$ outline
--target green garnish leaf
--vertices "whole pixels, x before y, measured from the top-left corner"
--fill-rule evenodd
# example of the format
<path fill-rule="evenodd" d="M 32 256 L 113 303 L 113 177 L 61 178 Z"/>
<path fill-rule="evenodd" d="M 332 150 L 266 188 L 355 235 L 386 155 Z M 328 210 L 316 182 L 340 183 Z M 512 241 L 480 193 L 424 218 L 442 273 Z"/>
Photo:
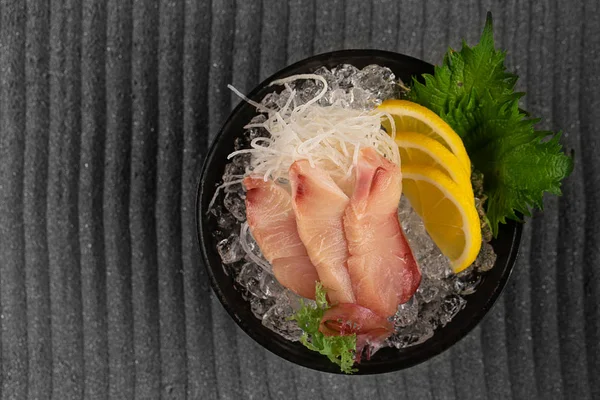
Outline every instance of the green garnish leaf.
<path fill-rule="evenodd" d="M 350 374 L 358 370 L 353 368 L 356 349 L 356 335 L 338 336 L 326 336 L 319 331 L 319 326 L 324 313 L 329 307 L 326 298 L 326 292 L 320 282 L 316 282 L 316 307 L 310 304 L 306 304 L 301 299 L 301 307 L 296 314 L 290 318 L 295 320 L 303 331 L 303 335 L 300 339 L 301 343 L 309 349 L 318 352 L 323 355 L 327 356 L 330 361 L 340 366 L 341 371 L 345 373 Z"/>
<path fill-rule="evenodd" d="M 424 84 L 414 80 L 409 96 L 411 100 L 433 110 L 452 127 L 463 140 L 474 168 L 484 173 L 484 193 L 487 197 L 486 212 L 493 234 L 497 236 L 499 223 L 505 223 L 507 219 L 519 220 L 518 213 L 529 216 L 531 207 L 543 208 L 543 192 L 561 195 L 560 182 L 571 173 L 573 168 L 573 159 L 565 154 L 559 142 L 560 134 L 536 130 L 534 126 L 539 120 L 530 118 L 519 107 L 519 99 L 524 95 L 514 91 L 517 76 L 507 72 L 504 63 L 506 53 L 495 49 L 491 14 L 489 14 L 479 43 L 471 48 L 464 43 L 459 53 L 450 49 L 446 55 L 442 65 L 435 68 L 434 75 L 424 74 Z"/>

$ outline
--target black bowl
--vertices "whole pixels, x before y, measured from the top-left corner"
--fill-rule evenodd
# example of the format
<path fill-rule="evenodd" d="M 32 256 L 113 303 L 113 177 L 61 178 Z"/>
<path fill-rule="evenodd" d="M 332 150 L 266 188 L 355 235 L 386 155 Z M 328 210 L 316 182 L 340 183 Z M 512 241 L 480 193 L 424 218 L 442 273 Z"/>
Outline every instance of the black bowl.
<path fill-rule="evenodd" d="M 340 373 L 339 368 L 317 353 L 308 350 L 300 343 L 288 341 L 265 327 L 251 312 L 250 305 L 234 287 L 232 278 L 224 272 L 212 233 L 217 229 L 215 220 L 206 216 L 207 207 L 224 172 L 228 154 L 233 151 L 235 138 L 243 134 L 243 127 L 256 113 L 256 109 L 242 101 L 230 115 L 213 143 L 205 161 L 198 189 L 196 214 L 200 249 L 214 291 L 225 308 L 238 325 L 259 344 L 281 357 L 299 365 L 326 372 Z M 512 222 L 502 226 L 497 239 L 491 242 L 498 257 L 494 268 L 485 274 L 483 280 L 475 293 L 467 297 L 466 307 L 461 311 L 444 327 L 436 331 L 433 337 L 421 344 L 402 349 L 388 348 L 381 349 L 369 360 L 365 360 L 359 365 L 357 374 L 372 374 L 396 371 L 416 365 L 446 350 L 469 333 L 490 309 L 502 291 L 515 264 L 522 230 L 522 224 Z M 296 63 L 278 72 L 263 82 L 247 96 L 258 102 L 268 93 L 277 88 L 267 86 L 271 81 L 296 74 L 313 72 L 322 65 L 329 68 L 346 63 L 362 68 L 371 64 L 386 66 L 399 78 L 408 83 L 415 76 L 433 72 L 433 66 L 423 61 L 397 53 L 374 50 L 345 50 L 318 55 Z"/>

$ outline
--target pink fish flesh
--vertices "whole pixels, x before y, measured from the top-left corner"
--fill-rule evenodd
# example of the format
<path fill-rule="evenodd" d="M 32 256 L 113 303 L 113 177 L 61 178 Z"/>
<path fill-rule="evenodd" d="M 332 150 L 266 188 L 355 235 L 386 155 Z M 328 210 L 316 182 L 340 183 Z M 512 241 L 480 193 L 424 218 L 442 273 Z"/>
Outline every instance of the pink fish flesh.
<path fill-rule="evenodd" d="M 355 361 L 359 362 L 364 351 L 367 359 L 385 344 L 385 340 L 390 336 L 393 331 L 393 326 L 391 322 L 369 309 L 356 304 L 342 303 L 327 310 L 322 318 L 319 330 L 327 336 L 347 335 L 356 334 L 357 339 L 356 346 Z"/>
<path fill-rule="evenodd" d="M 289 177 L 292 189 L 292 204 L 296 217 L 296 221 L 299 235 L 306 248 L 309 256 L 318 273 L 320 280 L 327 291 L 330 302 L 335 303 L 354 303 L 355 299 L 347 267 L 348 249 L 343 227 L 343 216 L 349 199 L 326 172 L 318 168 L 312 168 L 307 160 L 300 160 L 291 165 L 289 172 Z"/>
<path fill-rule="evenodd" d="M 246 214 L 249 228 L 263 255 L 272 265 L 275 278 L 284 286 L 304 297 L 314 299 L 315 295 L 315 285 L 319 278 L 317 271 L 309 259 L 307 251 L 298 234 L 295 215 L 292 207 L 291 196 L 285 189 L 271 181 L 265 181 L 259 177 L 246 177 L 243 183 L 247 190 L 246 197 Z"/>
<path fill-rule="evenodd" d="M 399 222 L 397 212 L 402 190 L 402 176 L 398 166 L 382 157 L 373 148 L 366 148 L 361 150 L 356 168 L 356 178 L 355 189 L 344 215 L 344 227 L 349 250 L 348 269 L 357 303 L 384 317 L 392 316 L 396 313 L 398 305 L 408 301 L 417 289 L 421 279 L 421 274 L 410 247 L 405 237 Z"/>

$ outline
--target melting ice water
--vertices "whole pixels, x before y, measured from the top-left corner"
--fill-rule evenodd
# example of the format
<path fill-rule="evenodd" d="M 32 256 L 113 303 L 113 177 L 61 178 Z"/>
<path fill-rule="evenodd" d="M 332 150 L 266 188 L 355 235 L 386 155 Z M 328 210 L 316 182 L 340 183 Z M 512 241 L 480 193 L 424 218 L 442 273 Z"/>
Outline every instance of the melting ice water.
<path fill-rule="evenodd" d="M 474 293 L 482 279 L 482 272 L 489 270 L 494 264 L 496 257 L 491 246 L 484 242 L 480 253 L 473 265 L 459 274 L 453 274 L 448 261 L 441 253 L 427 233 L 421 220 L 411 207 L 407 199 L 403 198 L 400 203 L 398 212 L 401 223 L 422 272 L 422 281 L 415 295 L 406 303 L 399 306 L 398 311 L 391 319 L 396 331 L 387 341 L 390 346 L 401 348 L 421 343 L 433 336 L 435 329 L 445 326 L 466 304 L 465 296 Z M 240 183 L 225 187 L 216 204 L 211 211 L 211 217 L 215 219 L 218 227 L 214 234 L 217 241 L 217 250 L 222 260 L 225 272 L 234 278 L 237 287 L 250 304 L 252 312 L 269 329 L 290 340 L 298 340 L 302 333 L 295 322 L 288 319 L 299 307 L 299 296 L 279 284 L 272 275 L 269 267 L 245 225 L 245 193 Z M 371 65 L 360 70 L 350 65 L 342 65 L 331 70 L 322 67 L 315 72 L 327 80 L 329 88 L 325 97 L 319 101 L 321 105 L 340 104 L 357 109 L 371 109 L 387 98 L 398 98 L 401 94 L 401 85 L 388 68 Z M 250 160 L 246 155 L 235 157 L 225 168 L 222 182 L 235 182 L 242 177 Z M 248 147 L 253 138 L 269 135 L 263 128 L 251 128 L 235 141 L 235 150 Z M 300 81 L 295 87 L 304 102 L 314 97 L 321 88 L 312 81 Z M 282 107 L 290 93 L 285 90 L 279 94 L 269 94 L 262 101 L 262 105 Z M 258 115 L 252 122 L 264 122 L 264 116 Z M 251 257 L 244 251 L 243 245 L 252 252 Z M 476 199 L 476 203 L 480 204 L 482 200 Z"/>

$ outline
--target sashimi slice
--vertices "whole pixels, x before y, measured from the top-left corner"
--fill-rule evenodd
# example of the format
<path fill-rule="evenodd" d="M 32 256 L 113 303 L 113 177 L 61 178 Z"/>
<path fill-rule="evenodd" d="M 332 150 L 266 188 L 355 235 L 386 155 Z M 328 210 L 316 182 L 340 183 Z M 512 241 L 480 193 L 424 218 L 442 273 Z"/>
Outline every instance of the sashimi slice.
<path fill-rule="evenodd" d="M 307 250 L 309 256 L 318 273 L 321 282 L 326 289 L 331 303 L 353 303 L 355 299 L 347 267 L 348 249 L 343 227 L 343 216 L 349 199 L 326 172 L 318 168 L 312 168 L 307 160 L 300 160 L 291 165 L 289 172 L 289 177 L 292 189 L 292 204 L 296 217 L 298 233 Z"/>
<path fill-rule="evenodd" d="M 385 318 L 375 313 L 371 310 L 356 304 L 351 304 L 343 303 L 326 310 L 321 321 L 320 330 L 325 336 L 347 335 L 356 334 L 357 340 L 355 361 L 359 362 L 364 351 L 367 359 L 385 344 L 385 340 L 393 333 L 393 324 Z"/>
<path fill-rule="evenodd" d="M 334 180 L 337 185 L 348 197 L 352 196 L 353 190 L 354 192 L 355 179 L 355 175 L 354 171 L 350 171 L 352 172 L 348 175 L 334 179 Z"/>
<path fill-rule="evenodd" d="M 398 219 L 397 211 L 402 189 L 401 183 L 402 179 L 401 172 L 398 166 L 388 161 L 371 148 L 363 148 L 360 153 L 356 169 L 356 180 L 355 189 L 344 217 L 344 225 L 349 251 L 348 268 L 357 304 L 370 309 L 381 316 L 387 317 L 396 313 L 398 305 L 408 301 L 417 289 L 421 279 L 421 274 L 411 249 L 404 235 Z"/>
<path fill-rule="evenodd" d="M 284 286 L 304 297 L 314 299 L 315 295 L 315 282 L 320 279 L 315 268 L 310 261 L 306 250 L 298 234 L 294 212 L 292 206 L 290 194 L 280 186 L 271 181 L 265 181 L 259 177 L 246 177 L 243 182 L 247 190 L 246 197 L 246 214 L 249 228 L 263 255 L 272 265 L 275 278 Z"/>
<path fill-rule="evenodd" d="M 351 303 L 340 303 L 326 310 L 321 321 L 319 329 L 324 335 L 328 336 L 356 334 L 364 334 L 372 331 L 379 330 L 393 331 L 393 325 L 389 320 L 360 305 Z"/>
<path fill-rule="evenodd" d="M 303 297 L 315 300 L 315 293 L 316 283 L 319 279 L 317 272 L 308 255 L 301 256 L 287 257 L 275 259 L 272 263 L 274 275 L 279 283 Z"/>

